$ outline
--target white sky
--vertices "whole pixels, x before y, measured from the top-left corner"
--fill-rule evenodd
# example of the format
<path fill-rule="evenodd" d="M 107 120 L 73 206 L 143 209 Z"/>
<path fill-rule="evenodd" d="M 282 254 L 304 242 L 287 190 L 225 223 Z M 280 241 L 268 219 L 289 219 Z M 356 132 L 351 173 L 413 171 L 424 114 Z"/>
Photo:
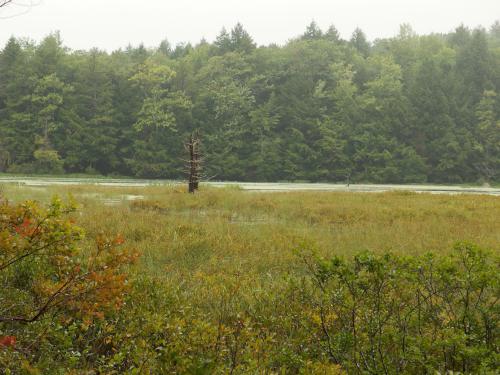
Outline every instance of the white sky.
<path fill-rule="evenodd" d="M 237 22 L 241 22 L 258 44 L 282 43 L 302 33 L 313 18 L 324 29 L 333 23 L 344 38 L 348 38 L 357 25 L 372 39 L 396 35 L 401 23 L 410 23 L 418 33 L 443 32 L 451 31 L 461 23 L 474 27 L 481 25 L 487 27 L 500 17 L 500 0 L 277 0 L 13 0 L 19 3 L 42 2 L 27 13 L 9 18 L 13 12 L 21 12 L 23 8 L 12 6 L 0 9 L 0 45 L 2 49 L 9 36 L 28 37 L 38 41 L 52 31 L 59 30 L 66 46 L 75 49 L 87 49 L 93 47 L 110 50 L 143 42 L 147 46 L 157 46 L 165 37 L 173 44 L 184 41 L 197 42 L 203 37 L 211 42 L 224 25 L 229 29 Z"/>

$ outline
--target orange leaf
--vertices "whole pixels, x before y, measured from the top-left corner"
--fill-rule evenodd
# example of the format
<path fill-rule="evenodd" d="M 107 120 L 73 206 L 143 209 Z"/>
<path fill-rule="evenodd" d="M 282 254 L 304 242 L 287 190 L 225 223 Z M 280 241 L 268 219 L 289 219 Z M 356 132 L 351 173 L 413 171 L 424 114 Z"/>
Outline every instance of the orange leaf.
<path fill-rule="evenodd" d="M 0 348 L 3 347 L 15 347 L 17 341 L 15 336 L 0 336 Z"/>

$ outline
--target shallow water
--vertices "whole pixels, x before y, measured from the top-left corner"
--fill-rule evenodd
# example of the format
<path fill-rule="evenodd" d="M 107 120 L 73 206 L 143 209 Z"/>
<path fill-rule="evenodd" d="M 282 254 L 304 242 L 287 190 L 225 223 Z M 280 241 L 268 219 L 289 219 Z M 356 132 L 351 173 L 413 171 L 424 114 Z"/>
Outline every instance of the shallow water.
<path fill-rule="evenodd" d="M 436 185 L 407 185 L 385 184 L 377 185 L 373 184 L 353 184 L 349 185 L 343 184 L 315 183 L 260 183 L 238 182 L 204 182 L 203 184 L 216 187 L 227 187 L 234 186 L 246 191 L 270 191 L 281 192 L 304 191 L 328 191 L 351 192 L 373 192 L 396 191 L 425 192 L 439 194 L 483 194 L 500 196 L 500 188 L 480 187 L 468 187 Z M 0 177 L 0 183 L 7 183 L 18 184 L 24 186 L 46 186 L 93 185 L 119 187 L 135 187 L 179 185 L 184 183 L 179 181 L 165 180 L 113 179 L 85 178 L 64 178 L 14 177 Z M 129 200 L 121 197 L 120 200 Z"/>

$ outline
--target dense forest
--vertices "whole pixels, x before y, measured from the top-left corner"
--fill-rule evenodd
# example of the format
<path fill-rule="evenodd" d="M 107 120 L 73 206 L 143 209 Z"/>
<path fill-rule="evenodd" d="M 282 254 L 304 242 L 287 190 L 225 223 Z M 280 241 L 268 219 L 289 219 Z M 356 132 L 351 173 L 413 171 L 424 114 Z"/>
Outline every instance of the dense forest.
<path fill-rule="evenodd" d="M 132 46 L 109 53 L 101 50 L 73 51 L 65 47 L 58 33 L 51 34 L 39 43 L 12 37 L 0 53 L 0 171 L 14 173 L 85 173 L 153 178 L 181 178 L 183 174 L 184 142 L 193 131 L 199 131 L 202 138 L 206 175 L 218 180 L 271 181 L 286 180 L 380 182 L 443 182 L 450 183 L 499 181 L 500 174 L 500 22 L 488 29 L 460 27 L 448 34 L 417 35 L 409 25 L 403 25 L 396 37 L 370 42 L 362 30 L 356 29 L 349 40 L 342 39 L 334 26 L 322 31 L 313 21 L 302 35 L 283 45 L 258 46 L 239 23 L 230 32 L 223 29 L 213 43 L 203 40 L 196 45 L 180 44 L 174 47 L 166 40 L 156 48 Z"/>

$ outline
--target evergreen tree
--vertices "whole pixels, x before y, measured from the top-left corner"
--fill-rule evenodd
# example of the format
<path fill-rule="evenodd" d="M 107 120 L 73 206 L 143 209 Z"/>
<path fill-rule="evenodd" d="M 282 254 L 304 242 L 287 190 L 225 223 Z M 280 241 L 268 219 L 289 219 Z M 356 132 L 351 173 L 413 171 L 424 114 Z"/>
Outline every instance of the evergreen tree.
<path fill-rule="evenodd" d="M 253 40 L 246 30 L 243 28 L 242 24 L 238 23 L 231 31 L 230 42 L 230 50 L 233 51 L 245 53 L 247 54 L 252 52 L 255 48 L 255 44 Z"/>
<path fill-rule="evenodd" d="M 350 43 L 362 56 L 367 57 L 370 53 L 370 49 L 371 47 L 364 33 L 360 28 L 356 28 L 352 35 L 351 40 L 350 38 Z"/>
<path fill-rule="evenodd" d="M 484 91 L 492 88 L 492 78 L 493 74 L 491 54 L 488 47 L 487 36 L 484 29 L 475 29 L 466 45 L 460 49 L 457 58 L 457 68 L 460 75 L 463 79 L 467 93 L 463 92 L 463 96 L 468 98 L 468 103 L 472 106 L 476 105 L 479 101 Z"/>
<path fill-rule="evenodd" d="M 335 26 L 334 25 L 330 25 L 328 29 L 324 35 L 324 37 L 325 39 L 335 43 L 337 43 L 341 42 L 341 38 L 339 33 Z"/>
<path fill-rule="evenodd" d="M 31 110 L 31 94 L 34 85 L 35 79 L 30 62 L 29 46 L 22 46 L 20 42 L 14 38 L 10 38 L 0 55 L 0 154 L 2 170 L 6 170 L 10 164 L 22 164 L 29 163 L 33 157 L 35 132 L 32 125 L 33 117 Z"/>
<path fill-rule="evenodd" d="M 305 32 L 302 37 L 302 39 L 307 40 L 314 40 L 322 38 L 323 34 L 322 30 L 319 27 L 315 21 L 312 21 L 307 27 Z"/>
<path fill-rule="evenodd" d="M 479 156 L 475 164 L 481 177 L 488 182 L 496 179 L 500 173 L 500 114 L 497 96 L 496 92 L 488 90 L 483 93 L 481 101 L 477 105 L 475 113 L 477 120 L 477 132 Z"/>
<path fill-rule="evenodd" d="M 222 55 L 228 52 L 232 52 L 232 42 L 230 34 L 227 32 L 226 28 L 222 28 L 222 29 L 218 35 L 214 43 L 215 48 L 216 46 L 217 52 L 218 54 Z"/>

